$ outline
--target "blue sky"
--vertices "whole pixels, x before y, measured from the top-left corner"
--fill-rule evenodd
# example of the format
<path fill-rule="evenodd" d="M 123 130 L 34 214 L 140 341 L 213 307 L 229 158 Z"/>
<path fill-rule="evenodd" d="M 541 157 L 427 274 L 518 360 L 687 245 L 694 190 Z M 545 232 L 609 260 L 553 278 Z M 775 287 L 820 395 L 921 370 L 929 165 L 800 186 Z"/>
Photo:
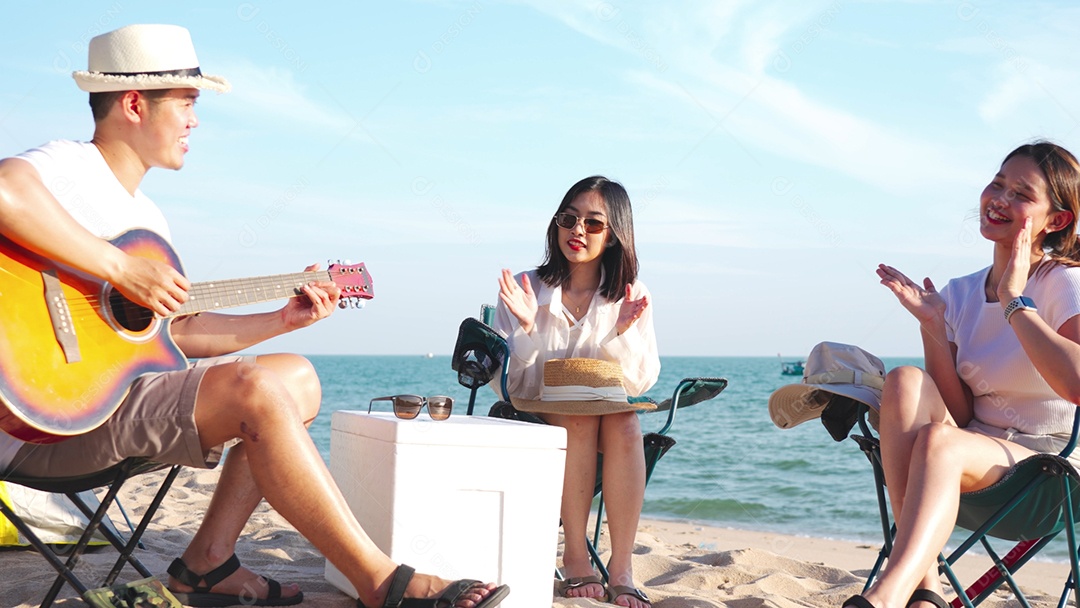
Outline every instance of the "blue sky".
<path fill-rule="evenodd" d="M 921 355 L 917 326 L 878 282 L 873 269 L 882 261 L 939 284 L 989 264 L 991 252 L 973 217 L 979 193 L 1010 149 L 1034 138 L 1048 138 L 1078 152 L 1080 140 L 1080 10 L 1065 2 L 803 2 L 455 1 L 313 4 L 262 2 L 134 3 L 118 0 L 61 4 L 17 2 L 1 24 L 0 155 L 7 156 L 54 138 L 90 139 L 93 121 L 69 73 L 86 66 L 86 44 L 91 36 L 131 23 L 174 23 L 190 28 L 204 72 L 229 77 L 233 93 L 204 93 L 185 166 L 180 172 L 151 171 L 142 188 L 164 208 L 189 277 L 196 281 L 292 272 L 318 260 L 365 261 L 374 279 L 377 297 L 362 310 L 345 310 L 315 327 L 264 344 L 258 351 L 376 354 L 450 353 L 459 321 L 496 297 L 499 268 L 528 269 L 541 261 L 544 229 L 566 189 L 581 177 L 600 173 L 625 184 L 634 203 L 641 276 L 652 292 L 661 355 L 804 355 L 820 340 L 854 343 L 882 356 Z"/>

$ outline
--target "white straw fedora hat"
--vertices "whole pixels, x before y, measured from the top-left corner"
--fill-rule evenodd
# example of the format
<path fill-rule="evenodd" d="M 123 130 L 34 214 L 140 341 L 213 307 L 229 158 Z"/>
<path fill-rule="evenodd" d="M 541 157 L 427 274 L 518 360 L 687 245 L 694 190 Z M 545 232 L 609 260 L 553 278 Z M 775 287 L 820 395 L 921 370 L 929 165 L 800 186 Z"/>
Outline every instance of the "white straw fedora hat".
<path fill-rule="evenodd" d="M 842 440 L 855 421 L 855 406 L 851 400 L 870 406 L 872 417 L 880 407 L 881 391 L 884 383 L 885 371 L 882 360 L 856 346 L 823 341 L 813 348 L 806 362 L 802 383 L 783 386 L 771 394 L 768 405 L 770 417 L 777 426 L 784 429 L 790 428 L 812 419 L 822 417 L 826 427 L 837 441 Z"/>
<path fill-rule="evenodd" d="M 146 90 L 180 88 L 196 88 L 226 93 L 231 87 L 223 77 L 202 74 L 188 30 L 180 26 L 156 24 L 136 24 L 123 27 L 94 37 L 89 41 L 88 70 L 72 72 L 73 77 L 80 89 L 91 93 L 136 90 Z"/>
<path fill-rule="evenodd" d="M 573 415 L 602 415 L 620 412 L 656 409 L 656 405 L 648 402 L 629 403 L 623 384 L 623 373 L 619 364 L 608 361 L 584 358 L 551 359 L 544 363 L 543 376 L 540 399 L 533 400 L 511 397 L 511 402 L 516 409 L 527 412 Z"/>

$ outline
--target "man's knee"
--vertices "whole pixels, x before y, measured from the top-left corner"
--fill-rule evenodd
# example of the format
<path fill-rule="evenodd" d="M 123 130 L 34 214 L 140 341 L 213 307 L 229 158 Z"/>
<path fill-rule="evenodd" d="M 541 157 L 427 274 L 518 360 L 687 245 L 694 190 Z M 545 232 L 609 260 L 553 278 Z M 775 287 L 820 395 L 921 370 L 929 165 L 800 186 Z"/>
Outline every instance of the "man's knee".
<path fill-rule="evenodd" d="M 292 376 L 286 384 L 296 401 L 302 417 L 305 422 L 313 420 L 319 412 L 322 396 L 321 383 L 314 367 L 308 359 L 298 355 L 292 355 Z"/>
<path fill-rule="evenodd" d="M 303 413 L 292 392 L 286 385 L 277 369 L 273 369 L 256 363 L 240 362 L 235 365 L 234 372 L 223 387 L 230 393 L 227 398 L 219 400 L 231 405 L 247 415 L 262 418 L 269 416 L 284 414 L 299 416 Z"/>
<path fill-rule="evenodd" d="M 271 371 L 288 392 L 295 403 L 298 413 L 305 422 L 313 420 L 318 413 L 321 402 L 321 384 L 314 368 L 309 360 L 299 355 L 291 354 L 277 354 L 257 357 L 257 362 L 260 366 Z"/>

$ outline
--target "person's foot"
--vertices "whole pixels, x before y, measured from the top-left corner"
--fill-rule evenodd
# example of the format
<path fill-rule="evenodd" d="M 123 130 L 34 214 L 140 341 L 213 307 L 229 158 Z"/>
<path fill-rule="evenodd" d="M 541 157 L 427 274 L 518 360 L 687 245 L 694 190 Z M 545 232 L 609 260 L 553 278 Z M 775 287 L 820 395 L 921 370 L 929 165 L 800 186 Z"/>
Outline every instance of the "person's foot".
<path fill-rule="evenodd" d="M 615 605 L 630 608 L 651 608 L 651 604 L 644 592 L 634 586 L 632 570 L 626 569 L 615 570 L 609 562 L 609 578 L 607 592 L 610 597 L 608 601 Z"/>
<path fill-rule="evenodd" d="M 409 566 L 401 565 L 387 575 L 368 606 L 383 606 L 388 595 L 395 592 L 400 593 L 394 586 L 402 584 L 402 579 L 407 581 L 403 598 L 408 599 L 432 599 L 437 598 L 453 589 L 458 585 L 463 585 L 462 581 L 450 581 L 431 575 L 417 573 Z M 453 604 L 454 608 L 475 608 L 497 594 L 506 595 L 509 590 L 505 587 L 498 587 L 492 583 L 477 583 L 469 586 L 457 596 Z M 485 608 L 494 608 L 497 603 L 484 604 Z M 361 607 L 366 604 L 358 603 Z"/>
<path fill-rule="evenodd" d="M 590 561 L 586 560 L 582 562 L 564 562 L 563 571 L 565 577 L 564 584 L 560 586 L 560 593 L 563 597 L 572 598 L 581 598 L 604 599 L 606 592 L 602 581 L 596 574 Z"/>
<path fill-rule="evenodd" d="M 615 596 L 609 601 L 613 604 L 630 608 L 651 608 L 651 604 L 643 591 L 631 586 L 625 586 L 613 585 L 608 588 L 609 595 Z"/>
<path fill-rule="evenodd" d="M 168 589 L 175 594 L 210 594 L 220 596 L 234 596 L 238 599 L 237 604 L 258 605 L 268 600 L 272 600 L 272 605 L 286 605 L 299 602 L 302 598 L 300 587 L 296 583 L 279 584 L 240 565 L 235 554 L 220 564 L 214 564 L 189 557 L 189 562 L 178 558 L 169 569 Z M 217 581 L 219 572 L 225 576 Z"/>

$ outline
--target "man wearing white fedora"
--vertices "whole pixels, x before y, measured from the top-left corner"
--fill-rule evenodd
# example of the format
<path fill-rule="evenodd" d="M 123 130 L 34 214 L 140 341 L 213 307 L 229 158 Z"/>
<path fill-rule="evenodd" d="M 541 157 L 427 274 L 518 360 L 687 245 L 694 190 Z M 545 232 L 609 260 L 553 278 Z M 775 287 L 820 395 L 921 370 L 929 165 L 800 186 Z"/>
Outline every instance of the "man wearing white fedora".
<path fill-rule="evenodd" d="M 182 602 L 192 606 L 292 605 L 304 597 L 296 584 L 281 585 L 241 567 L 233 551 L 238 535 L 263 497 L 350 579 L 365 606 L 401 606 L 404 597 L 428 600 L 406 604 L 494 608 L 510 589 L 468 580 L 451 582 L 400 567 L 374 545 L 349 510 L 305 428 L 318 411 L 322 391 L 310 362 L 296 355 L 230 356 L 236 351 L 329 317 L 341 294 L 331 282 L 312 282 L 277 312 L 243 315 L 203 314 L 177 317 L 170 325 L 172 338 L 185 355 L 200 361 L 182 370 L 139 375 L 115 413 L 102 426 L 62 441 L 48 444 L 26 443 L 0 432 L 0 471 L 41 477 L 75 475 L 102 469 L 131 456 L 202 468 L 215 467 L 226 443 L 234 441 L 204 520 L 185 552 L 169 567 L 169 587 Z M 147 228 L 169 240 L 168 227 L 156 206 L 138 188 L 150 167 L 181 169 L 197 119 L 193 108 L 201 88 L 225 93 L 230 86 L 223 78 L 202 74 L 187 29 L 168 25 L 130 25 L 90 40 L 88 70 L 73 73 L 79 88 L 88 92 L 96 126 L 91 142 L 56 141 L 0 161 L 0 236 L 0 247 L 12 245 L 105 281 L 132 301 L 167 317 L 187 301 L 189 282 L 171 265 L 128 253 L 106 240 L 133 228 Z"/>

